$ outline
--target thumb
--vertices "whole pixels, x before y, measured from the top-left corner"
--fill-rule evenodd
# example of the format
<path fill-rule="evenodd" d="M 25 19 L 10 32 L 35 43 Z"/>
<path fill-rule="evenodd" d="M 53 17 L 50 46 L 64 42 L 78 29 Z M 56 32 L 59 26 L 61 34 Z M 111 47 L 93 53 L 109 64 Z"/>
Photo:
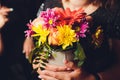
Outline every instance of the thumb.
<path fill-rule="evenodd" d="M 77 67 L 74 63 L 74 62 L 66 60 L 64 60 L 64 62 L 65 66 L 69 69 L 73 69 L 73 70 L 77 68 Z"/>

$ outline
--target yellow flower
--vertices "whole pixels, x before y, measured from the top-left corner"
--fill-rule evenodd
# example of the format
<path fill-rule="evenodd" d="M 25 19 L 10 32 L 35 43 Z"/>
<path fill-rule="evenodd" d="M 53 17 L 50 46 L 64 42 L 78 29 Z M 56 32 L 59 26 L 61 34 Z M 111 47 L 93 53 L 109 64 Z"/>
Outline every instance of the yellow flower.
<path fill-rule="evenodd" d="M 39 26 L 33 26 L 32 29 L 35 33 L 36 34 L 32 35 L 34 37 L 39 36 L 38 43 L 39 47 L 41 44 L 42 42 L 42 44 L 46 42 L 47 36 L 49 35 L 49 31 L 45 28 L 42 27 L 42 25 L 37 25 Z"/>
<path fill-rule="evenodd" d="M 72 26 L 66 25 L 62 26 L 57 26 L 58 32 L 58 36 L 57 37 L 59 41 L 59 45 L 62 45 L 63 50 L 64 49 L 69 46 L 71 45 L 72 46 L 74 41 L 75 43 L 77 40 L 75 30 L 72 30 L 71 27 Z"/>

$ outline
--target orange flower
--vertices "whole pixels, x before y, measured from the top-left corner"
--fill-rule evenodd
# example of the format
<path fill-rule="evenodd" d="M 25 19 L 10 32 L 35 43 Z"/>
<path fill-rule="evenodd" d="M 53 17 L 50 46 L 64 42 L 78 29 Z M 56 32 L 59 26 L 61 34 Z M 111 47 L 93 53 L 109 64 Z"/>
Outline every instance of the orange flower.
<path fill-rule="evenodd" d="M 48 44 L 53 45 L 58 45 L 57 33 L 58 33 L 56 28 L 52 28 L 50 31 L 50 33 L 48 39 Z"/>

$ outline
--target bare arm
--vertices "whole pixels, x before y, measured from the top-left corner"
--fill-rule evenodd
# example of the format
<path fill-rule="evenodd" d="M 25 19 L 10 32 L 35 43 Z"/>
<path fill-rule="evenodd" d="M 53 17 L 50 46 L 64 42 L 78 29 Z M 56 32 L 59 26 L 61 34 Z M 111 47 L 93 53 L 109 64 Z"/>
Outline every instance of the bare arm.
<path fill-rule="evenodd" d="M 0 29 L 3 27 L 8 20 L 7 16 L 10 11 L 13 11 L 13 9 L 5 7 L 6 6 L 0 6 Z M 2 40 L 2 36 L 0 31 L 0 55 L 2 53 L 3 45 Z"/>
<path fill-rule="evenodd" d="M 27 37 L 24 42 L 23 47 L 23 52 L 25 55 L 27 59 L 30 53 L 34 47 L 34 43 L 32 38 L 31 37 Z"/>
<path fill-rule="evenodd" d="M 4 6 L 0 6 L 0 28 L 4 27 L 3 26 L 8 20 L 7 16 L 10 11 L 14 11 L 13 10 L 12 8 L 8 8 Z"/>

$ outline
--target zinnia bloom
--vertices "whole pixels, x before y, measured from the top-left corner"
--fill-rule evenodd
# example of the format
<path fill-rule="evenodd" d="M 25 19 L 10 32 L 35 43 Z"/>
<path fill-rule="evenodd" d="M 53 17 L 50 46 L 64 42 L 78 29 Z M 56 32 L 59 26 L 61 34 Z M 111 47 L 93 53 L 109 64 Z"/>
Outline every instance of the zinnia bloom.
<path fill-rule="evenodd" d="M 51 27 L 55 27 L 56 25 L 56 21 L 57 21 L 59 17 L 60 16 L 56 14 L 54 10 L 55 9 L 47 9 L 46 11 L 42 11 L 40 15 L 40 19 L 42 17 L 44 20 L 45 24 L 47 28 Z"/>
<path fill-rule="evenodd" d="M 79 29 L 76 33 L 78 38 L 82 37 L 82 38 L 86 37 L 85 33 L 86 33 L 89 27 L 88 22 L 87 23 L 86 19 L 82 19 L 84 20 L 81 20 L 81 22 L 79 26 Z"/>
<path fill-rule="evenodd" d="M 60 20 L 60 24 L 61 24 L 65 25 L 63 24 L 67 25 L 71 25 L 75 22 L 80 22 L 81 18 L 85 17 L 86 15 L 86 14 L 82 8 L 81 8 L 78 10 L 76 10 L 72 11 L 68 8 L 64 10 L 61 8 L 55 8 L 56 13 L 60 15 L 60 19 L 58 20 Z"/>

